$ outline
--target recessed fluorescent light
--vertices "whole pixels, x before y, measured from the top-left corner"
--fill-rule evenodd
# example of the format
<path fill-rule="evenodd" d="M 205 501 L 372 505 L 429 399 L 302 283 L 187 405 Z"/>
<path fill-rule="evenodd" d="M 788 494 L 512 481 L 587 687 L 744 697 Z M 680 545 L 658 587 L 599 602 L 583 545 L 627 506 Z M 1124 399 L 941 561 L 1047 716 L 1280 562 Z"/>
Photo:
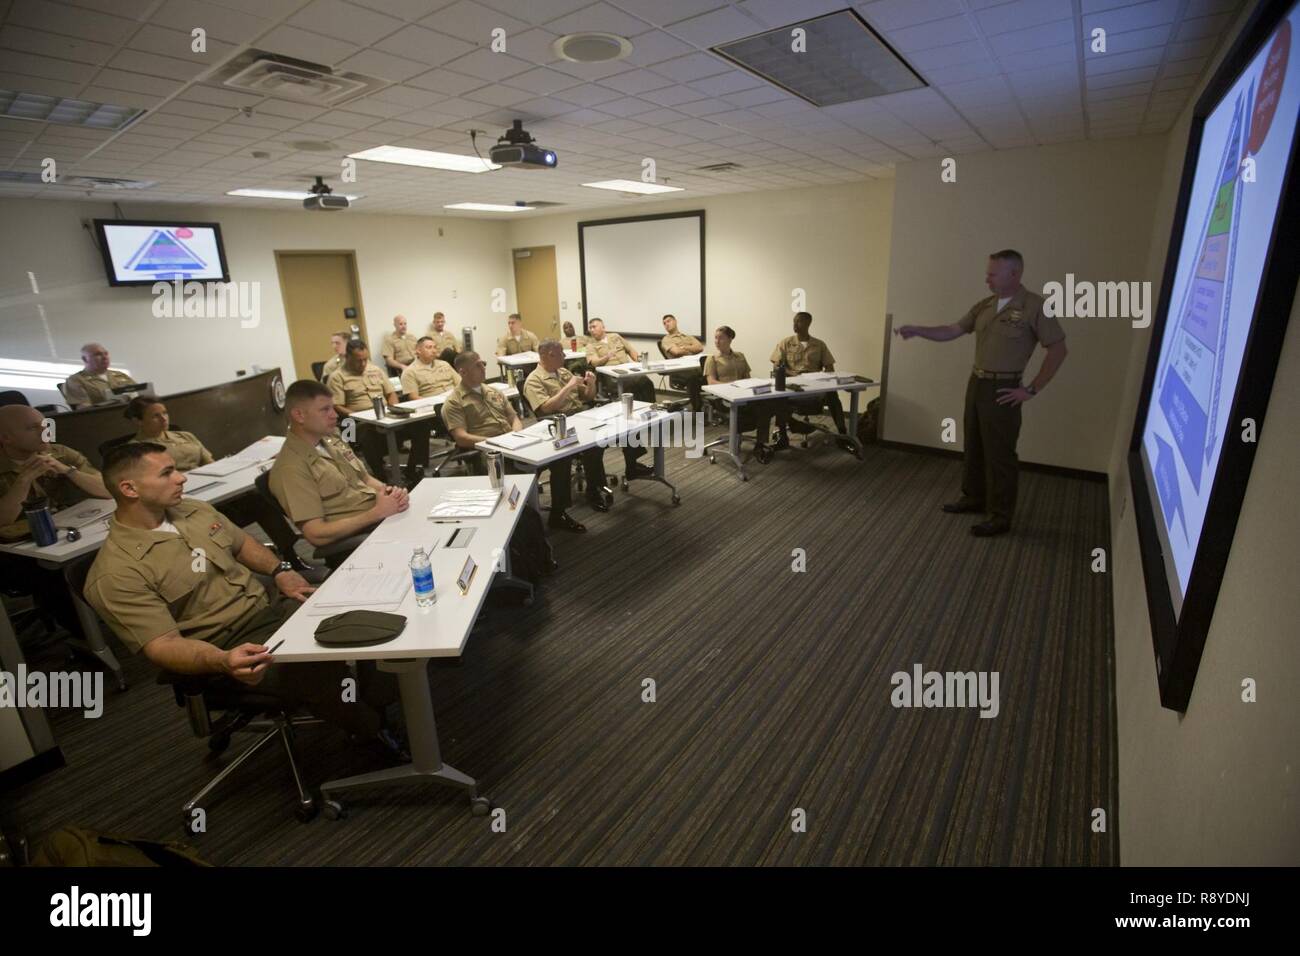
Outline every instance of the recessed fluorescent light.
<path fill-rule="evenodd" d="M 612 180 L 608 181 L 596 182 L 581 184 L 586 187 L 633 193 L 650 194 L 677 191 L 683 191 L 683 187 L 675 187 L 639 181 L 627 180 Z"/>
<path fill-rule="evenodd" d="M 0 89 L 0 117 L 30 120 L 114 131 L 123 129 L 143 114 L 142 109 L 104 104 L 61 97 Z"/>
<path fill-rule="evenodd" d="M 280 199 L 301 201 L 309 198 L 315 194 L 307 191 L 250 188 L 242 188 L 229 191 L 225 195 L 251 198 Z M 346 197 L 350 202 L 364 197 L 360 195 L 347 195 Z"/>
<path fill-rule="evenodd" d="M 349 158 L 472 173 L 479 173 L 503 168 L 478 157 L 418 149 L 385 145 L 349 154 Z"/>
<path fill-rule="evenodd" d="M 499 212 L 512 212 L 531 211 L 534 207 L 525 205 L 515 205 L 469 202 L 462 202 L 453 204 L 443 205 L 445 209 L 480 211 Z"/>

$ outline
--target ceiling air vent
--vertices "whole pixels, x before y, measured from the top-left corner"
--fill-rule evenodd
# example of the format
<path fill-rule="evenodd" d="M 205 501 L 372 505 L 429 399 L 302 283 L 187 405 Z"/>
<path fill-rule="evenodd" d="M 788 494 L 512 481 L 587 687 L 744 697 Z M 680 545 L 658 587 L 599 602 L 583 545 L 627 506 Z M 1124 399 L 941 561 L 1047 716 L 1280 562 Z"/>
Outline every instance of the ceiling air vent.
<path fill-rule="evenodd" d="M 213 77 L 224 86 L 255 94 L 325 107 L 336 107 L 389 85 L 387 81 L 349 72 L 336 72 L 326 66 L 255 50 L 251 50 L 237 58 Z"/>
<path fill-rule="evenodd" d="M 121 178 L 79 175 L 68 176 L 58 179 L 56 183 L 45 183 L 40 173 L 27 171 L 0 171 L 0 184 L 7 183 L 39 185 L 55 185 L 83 189 L 108 190 L 137 189 L 147 189 L 156 185 L 156 181 L 134 180 Z"/>
<path fill-rule="evenodd" d="M 694 171 L 700 172 L 713 173 L 729 173 L 742 169 L 741 165 L 734 162 L 720 162 L 699 167 Z"/>

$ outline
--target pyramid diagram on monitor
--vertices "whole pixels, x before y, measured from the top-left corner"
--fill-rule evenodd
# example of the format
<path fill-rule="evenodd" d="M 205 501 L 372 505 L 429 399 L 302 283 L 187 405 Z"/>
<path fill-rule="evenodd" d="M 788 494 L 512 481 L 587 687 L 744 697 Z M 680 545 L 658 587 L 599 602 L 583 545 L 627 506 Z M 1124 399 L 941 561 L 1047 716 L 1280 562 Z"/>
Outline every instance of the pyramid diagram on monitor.
<path fill-rule="evenodd" d="M 204 260 L 192 251 L 172 230 L 155 228 L 126 263 L 125 270 L 150 273 L 161 278 L 164 273 L 176 278 L 182 278 L 206 268 Z"/>

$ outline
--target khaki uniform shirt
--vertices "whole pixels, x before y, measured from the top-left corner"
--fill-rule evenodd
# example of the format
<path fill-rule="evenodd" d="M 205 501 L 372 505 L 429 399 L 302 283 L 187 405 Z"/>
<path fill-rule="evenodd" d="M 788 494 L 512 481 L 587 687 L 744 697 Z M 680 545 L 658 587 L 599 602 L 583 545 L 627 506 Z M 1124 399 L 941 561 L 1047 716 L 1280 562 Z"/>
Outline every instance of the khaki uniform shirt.
<path fill-rule="evenodd" d="M 463 428 L 470 434 L 490 437 L 510 432 L 513 415 L 507 399 L 499 390 L 485 384 L 481 388 L 481 394 L 469 389 L 462 383 L 453 390 L 441 407 L 442 420 L 450 433 L 457 428 Z"/>
<path fill-rule="evenodd" d="M 569 381 L 575 378 L 572 372 L 563 366 L 553 373 L 548 373 L 539 365 L 529 375 L 524 383 L 523 394 L 535 412 L 546 402 L 555 397 Z M 540 414 L 574 413 L 582 411 L 586 406 L 580 388 L 576 388 L 568 394 L 564 407 Z"/>
<path fill-rule="evenodd" d="M 372 408 L 372 398 L 377 397 L 383 400 L 392 389 L 388 378 L 382 370 L 373 363 L 368 362 L 362 374 L 354 374 L 344 366 L 332 373 L 327 383 L 332 395 L 333 404 L 351 411 L 364 411 Z"/>
<path fill-rule="evenodd" d="M 415 357 L 416 337 L 408 333 L 398 335 L 395 331 L 386 334 L 382 340 L 381 349 L 381 355 L 388 360 L 394 360 L 403 364 L 409 364 Z"/>
<path fill-rule="evenodd" d="M 104 378 L 82 371 L 72 375 L 64 382 L 64 395 L 71 406 L 106 404 L 124 400 L 122 396 L 114 395 L 111 389 L 135 383 L 134 379 L 124 373 L 110 369 Z"/>
<path fill-rule="evenodd" d="M 194 434 L 184 431 L 169 430 L 156 437 L 146 437 L 138 432 L 130 441 L 140 443 L 152 443 L 164 446 L 172 457 L 179 471 L 185 472 L 212 462 L 215 458 Z"/>
<path fill-rule="evenodd" d="M 536 351 L 541 342 L 536 335 L 527 329 L 523 329 L 518 340 L 508 334 L 498 339 L 496 351 L 497 355 L 515 355 L 523 352 Z"/>
<path fill-rule="evenodd" d="M 751 377 L 750 367 L 744 355 L 733 350 L 729 355 L 718 354 L 709 356 L 706 360 L 704 367 L 704 374 L 706 378 L 713 377 L 723 384 Z"/>
<path fill-rule="evenodd" d="M 771 356 L 772 365 L 778 364 L 783 356 L 788 371 L 792 374 L 832 370 L 835 360 L 827 345 L 819 339 L 810 336 L 806 342 L 800 341 L 797 335 L 791 335 L 778 343 Z"/>
<path fill-rule="evenodd" d="M 328 436 L 316 447 L 294 434 L 289 433 L 268 476 L 268 487 L 286 515 L 299 526 L 312 519 L 336 520 L 364 513 L 373 506 L 377 492 L 366 483 L 370 472 L 347 444 L 338 436 Z"/>
<path fill-rule="evenodd" d="M 683 348 L 688 350 L 686 354 L 695 354 L 702 350 L 701 343 L 695 337 L 679 332 L 666 335 L 661 339 L 660 344 L 665 354 L 670 358 L 684 356 L 673 356 L 670 350 L 674 348 Z"/>
<path fill-rule="evenodd" d="M 590 358 L 602 359 L 609 357 L 610 361 L 604 364 L 615 365 L 628 363 L 632 361 L 626 342 L 619 334 L 607 332 L 602 339 L 589 338 L 584 346 L 584 350 Z"/>
<path fill-rule="evenodd" d="M 435 331 L 431 327 L 427 335 L 435 341 L 439 354 L 449 348 L 459 353 L 461 350 L 461 342 L 460 338 L 451 332 L 446 330 L 440 333 Z"/>
<path fill-rule="evenodd" d="M 79 487 L 69 477 L 48 475 L 33 481 L 28 499 L 46 498 L 51 510 L 56 511 L 79 503 L 91 497 Z M 48 444 L 40 452 L 48 455 L 63 464 L 77 468 L 81 472 L 95 477 L 100 474 L 83 455 L 69 447 L 57 444 Z M 16 483 L 21 465 L 0 452 L 0 495 L 7 493 Z M 0 527 L 0 539 L 12 541 L 28 537 L 30 530 L 25 517 L 20 514 L 16 521 Z"/>
<path fill-rule="evenodd" d="M 404 394 L 414 394 L 418 397 L 426 397 L 447 391 L 460 384 L 460 376 L 447 362 L 437 359 L 430 365 L 426 365 L 417 359 L 401 374 L 401 387 Z"/>
<path fill-rule="evenodd" d="M 264 588 L 236 558 L 247 534 L 207 503 L 184 498 L 177 506 L 166 510 L 166 517 L 180 533 L 132 528 L 112 519 L 108 536 L 91 567 L 84 586 L 85 598 L 133 653 L 137 652 L 153 639 L 176 631 L 184 638 L 206 641 L 221 647 L 232 645 L 238 629 L 270 602 Z"/>
<path fill-rule="evenodd" d="M 994 295 L 978 301 L 958 323 L 964 332 L 976 335 L 975 367 L 988 372 L 1021 373 L 1037 345 L 1050 346 L 1064 340 L 1065 334 L 1057 319 L 1044 313 L 1042 297 L 1022 287 L 1012 296 L 1003 309 L 997 310 L 998 296 Z"/>
<path fill-rule="evenodd" d="M 321 382 L 327 382 L 331 374 L 342 367 L 344 358 L 336 353 L 326 360 L 322 368 L 321 377 Z"/>

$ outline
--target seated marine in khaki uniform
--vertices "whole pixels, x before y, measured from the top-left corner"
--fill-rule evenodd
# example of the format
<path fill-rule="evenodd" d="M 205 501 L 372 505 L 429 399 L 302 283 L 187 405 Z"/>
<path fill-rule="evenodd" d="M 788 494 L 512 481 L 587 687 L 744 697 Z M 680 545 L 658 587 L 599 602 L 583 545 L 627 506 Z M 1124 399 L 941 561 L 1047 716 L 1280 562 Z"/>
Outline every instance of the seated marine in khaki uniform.
<path fill-rule="evenodd" d="M 435 312 L 427 335 L 434 340 L 436 347 L 436 354 L 444 361 L 450 364 L 461 349 L 462 345 L 459 337 L 446 329 L 446 320 L 443 312 Z"/>
<path fill-rule="evenodd" d="M 484 384 L 486 376 L 486 364 L 476 352 L 466 351 L 457 356 L 455 369 L 461 377 L 461 382 L 446 399 L 441 408 L 443 422 L 459 448 L 474 449 L 480 441 L 511 431 L 518 431 L 523 427 L 514 409 L 501 391 Z"/>
<path fill-rule="evenodd" d="M 178 470 L 186 472 L 215 461 L 214 456 L 192 432 L 178 431 L 169 429 L 170 421 L 166 405 L 158 398 L 151 396 L 137 396 L 127 406 L 126 417 L 139 423 L 137 434 L 130 440 L 138 442 L 150 442 L 164 446 L 172 457 Z"/>
<path fill-rule="evenodd" d="M 709 385 L 726 384 L 753 377 L 750 366 L 744 354 L 733 350 L 732 343 L 736 336 L 734 329 L 725 325 L 715 329 L 714 339 L 717 353 L 706 358 L 702 374 Z M 739 432 L 755 429 L 755 456 L 763 464 L 770 462 L 773 452 L 770 442 L 770 425 L 775 402 L 759 401 L 740 404 L 737 410 Z"/>
<path fill-rule="evenodd" d="M 327 382 L 331 374 L 342 366 L 346 352 L 346 346 L 351 336 L 346 330 L 331 334 L 331 340 L 332 354 L 323 364 L 320 376 L 321 382 Z"/>
<path fill-rule="evenodd" d="M 602 319 L 592 318 L 588 324 L 590 334 L 584 346 L 588 363 L 595 368 L 607 365 L 618 365 L 639 361 L 640 353 L 617 333 L 607 332 Z M 649 378 L 641 374 L 627 376 L 623 382 L 623 391 L 632 393 L 638 400 L 653 403 L 655 399 L 654 387 Z M 606 379 L 605 384 L 607 391 L 612 380 Z"/>
<path fill-rule="evenodd" d="M 409 504 L 406 490 L 383 484 L 368 472 L 365 465 L 337 435 L 337 415 L 330 392 L 314 380 L 299 380 L 286 389 L 287 432 L 285 442 L 268 476 L 269 489 L 283 511 L 296 525 L 308 542 L 321 548 L 369 530 L 388 516 L 406 510 Z"/>
<path fill-rule="evenodd" d="M 539 344 L 539 339 L 535 334 L 522 327 L 522 320 L 518 313 L 508 316 L 508 332 L 497 341 L 496 356 L 513 355 L 536 350 Z"/>
<path fill-rule="evenodd" d="M 383 337 L 380 352 L 388 369 L 399 375 L 415 357 L 416 337 L 407 332 L 407 319 L 400 314 L 393 318 L 394 329 Z"/>
<path fill-rule="evenodd" d="M 393 405 L 399 400 L 386 374 L 371 362 L 368 348 L 361 339 L 352 339 L 347 344 L 344 363 L 325 383 L 330 390 L 339 418 L 346 418 L 350 412 L 372 410 L 375 397 Z M 384 459 L 387 448 L 385 439 L 378 429 L 357 426 L 354 443 L 361 451 L 373 473 L 380 474 L 384 472 Z"/>
<path fill-rule="evenodd" d="M 774 366 L 783 361 L 789 376 L 821 371 L 831 372 L 835 370 L 835 360 L 826 343 L 809 335 L 812 316 L 807 312 L 798 312 L 792 320 L 794 334 L 779 341 L 771 354 L 771 361 Z M 791 400 L 778 406 L 777 414 L 779 434 L 775 449 L 789 448 L 787 427 L 790 423 L 790 410 L 807 414 L 816 414 L 824 408 L 829 411 L 839 432 L 847 435 L 847 428 L 838 394 L 834 392 L 826 392 L 820 395 Z M 808 431 L 810 426 L 796 427 L 796 430 Z"/>
<path fill-rule="evenodd" d="M 582 411 L 596 396 L 595 374 L 589 371 L 580 378 L 564 367 L 564 349 L 558 341 L 546 340 L 539 346 L 539 364 L 530 374 L 524 384 L 524 395 L 538 417 L 560 414 L 571 415 Z M 571 478 L 571 456 L 551 463 L 551 509 L 548 521 L 550 527 L 582 533 L 586 528 L 566 513 L 572 503 Z M 596 446 L 581 453 L 587 485 L 586 500 L 597 511 L 609 511 L 604 496 L 606 481 L 602 447 Z M 623 448 L 628 468 L 636 468 L 634 451 L 644 449 Z"/>
<path fill-rule="evenodd" d="M 83 596 L 132 652 L 143 652 L 154 665 L 178 675 L 208 675 L 235 688 L 248 688 L 308 708 L 317 715 L 365 739 L 377 740 L 394 751 L 392 734 L 386 736 L 381 709 L 396 698 L 390 681 L 363 679 L 358 702 L 344 702 L 338 688 L 350 672 L 342 661 L 276 665 L 267 648 L 275 633 L 314 589 L 293 567 L 253 539 L 207 503 L 182 497 L 186 480 L 162 445 L 130 442 L 109 452 L 105 461 L 105 477 L 117 505 L 107 536 L 85 580 Z M 272 576 L 279 595 L 273 599 L 252 572 Z"/>
<path fill-rule="evenodd" d="M 660 339 L 660 347 L 667 358 L 679 358 L 691 355 L 699 355 L 703 350 L 703 345 L 696 337 L 680 332 L 675 316 L 668 314 L 661 317 L 666 334 Z M 704 381 L 701 371 L 697 368 L 693 370 L 675 372 L 669 376 L 670 385 L 674 388 L 683 389 L 688 392 L 692 409 L 699 412 L 702 407 L 702 388 Z"/>
<path fill-rule="evenodd" d="M 109 498 L 108 493 L 97 470 L 75 449 L 45 441 L 45 419 L 37 409 L 23 405 L 0 406 L 0 540 L 11 541 L 26 539 L 30 532 L 23 512 L 25 502 L 44 499 L 52 512 L 69 507 L 89 498 Z"/>
<path fill-rule="evenodd" d="M 66 378 L 63 387 L 63 394 L 72 409 L 124 401 L 123 397 L 113 393 L 113 389 L 126 385 L 135 384 L 135 380 L 126 374 L 109 368 L 110 356 L 106 348 L 98 343 L 88 343 L 80 349 L 84 369 Z"/>
<path fill-rule="evenodd" d="M 414 360 L 401 375 L 401 388 L 408 401 L 443 393 L 453 388 L 460 383 L 460 376 L 451 365 L 439 358 L 437 342 L 432 336 L 423 336 L 417 344 L 416 355 Z"/>

